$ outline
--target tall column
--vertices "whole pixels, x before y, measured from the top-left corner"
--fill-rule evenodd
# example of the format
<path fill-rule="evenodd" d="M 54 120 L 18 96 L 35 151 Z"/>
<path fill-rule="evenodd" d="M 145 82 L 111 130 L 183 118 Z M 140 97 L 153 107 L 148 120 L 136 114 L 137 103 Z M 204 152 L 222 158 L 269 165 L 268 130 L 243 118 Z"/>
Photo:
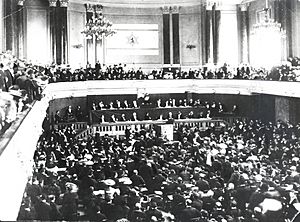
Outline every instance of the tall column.
<path fill-rule="evenodd" d="M 17 35 L 17 39 L 16 50 L 17 54 L 16 52 L 17 57 L 22 58 L 24 57 L 24 34 L 25 36 L 24 29 L 24 0 L 20 1 L 20 0 L 18 1 L 17 12 L 18 12 L 16 16 L 17 30 L 16 29 Z"/>
<path fill-rule="evenodd" d="M 286 8 L 285 13 L 284 11 L 285 15 L 286 25 L 285 29 L 287 37 L 287 56 L 289 57 L 293 57 L 294 55 L 294 54 L 293 50 L 295 46 L 293 45 L 294 41 L 294 34 L 292 31 L 293 23 L 292 25 L 293 18 L 293 14 L 297 14 L 294 12 L 295 10 L 293 3 L 293 0 L 287 0 L 283 2 L 285 3 L 284 8 Z"/>
<path fill-rule="evenodd" d="M 101 41 L 102 43 L 102 59 L 101 63 L 104 64 L 106 64 L 106 39 L 104 35 L 103 36 Z"/>
<path fill-rule="evenodd" d="M 87 38 L 86 41 L 86 59 L 87 63 L 92 63 L 94 60 L 94 52 L 93 54 L 91 53 L 93 46 L 92 48 L 93 43 L 93 39 L 91 38 Z M 94 12 L 93 5 L 89 4 L 85 4 L 86 12 L 86 23 L 92 21 L 94 14 Z"/>
<path fill-rule="evenodd" d="M 172 7 L 170 7 L 169 14 L 169 31 L 170 47 L 170 63 L 172 66 L 173 62 L 173 26 L 172 11 Z"/>
<path fill-rule="evenodd" d="M 218 10 L 217 6 L 215 2 L 212 8 L 212 26 L 213 50 L 213 63 L 216 64 L 219 62 L 219 31 L 220 27 L 221 13 L 219 9 Z"/>
<path fill-rule="evenodd" d="M 67 13 L 67 9 L 69 0 L 59 0 L 60 7 L 56 8 L 58 9 L 58 14 L 57 18 L 59 18 L 59 20 L 57 24 L 57 25 L 61 26 L 59 28 L 58 39 L 60 39 L 60 44 L 58 45 L 57 52 L 58 63 L 61 64 L 67 64 L 68 62 L 68 34 L 67 17 L 68 17 Z"/>
<path fill-rule="evenodd" d="M 248 4 L 242 4 L 239 9 L 240 21 L 239 29 L 240 31 L 240 41 L 241 47 L 240 45 L 241 53 L 241 57 L 240 62 L 244 63 L 248 63 L 249 61 L 249 21 Z"/>
<path fill-rule="evenodd" d="M 171 65 L 176 64 L 180 64 L 180 51 L 179 30 L 179 7 L 177 6 L 166 6 L 162 8 L 163 14 L 163 47 L 164 49 L 163 54 L 164 60 L 164 64 L 168 65 L 169 64 Z"/>
<path fill-rule="evenodd" d="M 23 39 L 24 33 L 23 22 L 23 14 L 24 0 L 17 0 L 19 1 L 12 0 L 8 0 L 4 1 L 2 0 L 4 5 L 4 13 L 2 18 L 1 16 L 1 22 L 5 23 L 4 24 L 4 29 L 5 29 L 3 33 L 5 33 L 2 37 L 6 36 L 5 37 L 5 47 L 3 47 L 3 50 L 8 50 L 12 51 L 13 54 L 18 57 L 23 57 L 23 50 L 24 52 L 23 45 Z"/>
<path fill-rule="evenodd" d="M 210 63 L 213 61 L 211 61 L 212 59 L 211 54 L 213 47 L 211 39 L 212 33 L 211 27 L 212 17 L 212 5 L 211 5 L 207 3 L 206 7 L 205 26 L 205 47 L 206 63 Z"/>
<path fill-rule="evenodd" d="M 4 0 L 5 14 L 4 18 L 5 30 L 5 50 L 9 50 L 13 52 L 14 54 L 14 40 L 15 40 L 14 36 L 16 36 L 14 26 L 14 16 L 16 9 L 16 2 L 15 2 L 11 0 L 6 0 L 5 2 Z"/>
<path fill-rule="evenodd" d="M 49 8 L 50 26 L 50 36 L 51 54 L 52 62 L 55 63 L 57 63 L 56 58 L 56 12 L 57 0 L 49 0 L 49 4 L 50 10 Z"/>
<path fill-rule="evenodd" d="M 4 44 L 5 39 L 4 30 L 4 20 L 2 19 L 0 21 L 0 50 L 2 53 Z M 4 17 L 4 4 L 3 2 L 5 1 L 0 1 L 0 18 L 5 18 Z"/>
<path fill-rule="evenodd" d="M 171 63 L 170 56 L 170 45 L 171 47 L 170 40 L 170 22 L 169 7 L 166 6 L 162 8 L 163 14 L 163 52 L 164 64 L 169 64 Z"/>
<path fill-rule="evenodd" d="M 105 46 L 105 36 L 103 33 L 103 35 L 98 37 L 94 36 L 94 40 L 95 54 L 94 64 L 96 64 L 98 62 L 102 63 L 100 64 L 105 64 L 106 47 Z M 99 18 L 103 17 L 103 6 L 98 4 L 99 5 L 94 5 L 94 8 L 95 18 Z"/>
<path fill-rule="evenodd" d="M 50 29 L 51 43 L 51 47 L 52 59 L 54 63 L 60 64 L 64 64 L 68 63 L 68 38 L 67 15 L 67 9 L 69 0 L 48 0 L 49 2 L 50 10 L 49 8 L 50 16 Z"/>
<path fill-rule="evenodd" d="M 170 27 L 172 40 L 172 47 L 171 54 L 173 58 L 173 60 L 172 58 L 173 64 L 180 64 L 180 48 L 179 29 L 179 7 L 175 6 L 173 6 L 171 11 L 172 13 L 172 26 Z"/>
<path fill-rule="evenodd" d="M 206 6 L 204 5 L 200 5 L 201 14 L 200 21 L 200 27 L 202 27 L 198 30 L 200 31 L 199 36 L 201 35 L 201 53 L 200 64 L 202 65 L 206 64 Z"/>

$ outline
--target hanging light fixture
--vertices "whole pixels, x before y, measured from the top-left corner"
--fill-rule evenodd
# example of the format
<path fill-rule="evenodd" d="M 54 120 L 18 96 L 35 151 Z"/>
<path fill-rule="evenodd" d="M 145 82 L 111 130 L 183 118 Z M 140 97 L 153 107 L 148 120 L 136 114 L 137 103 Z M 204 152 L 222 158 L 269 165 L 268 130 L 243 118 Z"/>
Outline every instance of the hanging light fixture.
<path fill-rule="evenodd" d="M 251 63 L 257 66 L 268 68 L 270 68 L 275 65 L 279 65 L 282 61 L 284 56 L 283 57 L 284 51 L 284 41 L 286 36 L 284 32 L 281 27 L 281 24 L 277 22 L 271 18 L 271 12 L 269 7 L 268 0 L 266 0 L 265 8 L 262 11 L 258 12 L 257 19 L 257 23 L 253 25 L 253 28 L 251 32 Z"/>
<path fill-rule="evenodd" d="M 265 8 L 261 11 L 259 12 L 258 21 L 257 23 L 253 25 L 253 32 L 255 32 L 263 28 L 272 29 L 281 32 L 281 24 L 277 22 L 274 21 L 274 19 L 271 19 L 271 15 L 270 10 L 271 10 L 269 7 L 268 0 L 266 0 L 266 4 Z M 264 18 L 261 18 L 262 17 Z"/>
<path fill-rule="evenodd" d="M 114 34 L 117 32 L 111 27 L 113 26 L 112 22 L 105 18 L 102 13 L 102 6 L 100 5 L 96 5 L 95 7 L 94 5 L 95 14 L 92 19 L 89 20 L 85 26 L 84 30 L 81 33 L 86 35 L 87 38 L 91 38 L 94 36 L 98 39 L 103 39 L 101 38 L 106 37 Z"/>
<path fill-rule="evenodd" d="M 23 6 L 25 1 L 26 0 L 18 0 L 17 6 L 18 5 L 19 6 Z"/>

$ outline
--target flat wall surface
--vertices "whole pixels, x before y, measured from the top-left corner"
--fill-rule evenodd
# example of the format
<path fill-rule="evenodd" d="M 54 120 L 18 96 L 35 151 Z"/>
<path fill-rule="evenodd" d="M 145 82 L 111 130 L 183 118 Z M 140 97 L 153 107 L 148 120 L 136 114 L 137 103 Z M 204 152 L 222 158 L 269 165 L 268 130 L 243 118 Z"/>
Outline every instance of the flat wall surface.
<path fill-rule="evenodd" d="M 26 8 L 26 35 L 25 48 L 26 56 L 27 60 L 33 63 L 49 64 L 51 63 L 50 52 L 50 36 L 49 27 L 48 12 L 47 8 L 42 7 L 38 6 L 33 6 Z"/>

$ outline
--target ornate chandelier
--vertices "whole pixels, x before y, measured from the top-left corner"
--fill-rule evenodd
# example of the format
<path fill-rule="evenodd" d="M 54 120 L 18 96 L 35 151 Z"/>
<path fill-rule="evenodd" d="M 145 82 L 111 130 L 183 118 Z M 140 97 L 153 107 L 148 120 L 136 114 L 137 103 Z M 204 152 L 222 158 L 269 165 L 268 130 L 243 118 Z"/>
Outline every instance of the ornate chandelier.
<path fill-rule="evenodd" d="M 271 19 L 271 15 L 269 6 L 268 1 L 269 0 L 266 0 L 265 7 L 262 11 L 258 12 L 258 19 L 257 23 L 253 25 L 253 29 L 252 34 L 253 34 L 263 29 L 272 30 L 272 31 L 281 32 L 283 35 L 284 33 L 281 28 L 281 24 L 277 22 L 273 19 Z"/>
<path fill-rule="evenodd" d="M 115 34 L 116 32 L 112 27 L 113 24 L 101 14 L 95 16 L 87 22 L 87 23 L 84 30 L 81 33 L 86 35 L 86 37 L 91 38 L 94 36 L 99 39 Z"/>
<path fill-rule="evenodd" d="M 281 63 L 285 58 L 286 54 L 284 50 L 286 47 L 286 36 L 285 32 L 282 28 L 280 23 L 276 22 L 275 20 L 271 18 L 271 12 L 268 6 L 268 0 L 266 0 L 266 5 L 264 9 L 257 14 L 257 23 L 253 25 L 253 28 L 251 32 L 250 42 L 251 46 L 251 50 L 250 59 L 252 64 L 259 67 L 270 68 Z"/>

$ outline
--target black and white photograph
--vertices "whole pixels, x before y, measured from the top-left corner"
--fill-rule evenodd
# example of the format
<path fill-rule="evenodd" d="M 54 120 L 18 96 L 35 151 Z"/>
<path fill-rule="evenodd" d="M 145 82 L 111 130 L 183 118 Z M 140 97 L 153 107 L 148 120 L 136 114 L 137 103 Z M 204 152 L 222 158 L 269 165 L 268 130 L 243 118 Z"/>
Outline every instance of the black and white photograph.
<path fill-rule="evenodd" d="M 300 222 L 300 82 L 300 0 L 0 0 L 0 221 L 159 222 Z"/>

